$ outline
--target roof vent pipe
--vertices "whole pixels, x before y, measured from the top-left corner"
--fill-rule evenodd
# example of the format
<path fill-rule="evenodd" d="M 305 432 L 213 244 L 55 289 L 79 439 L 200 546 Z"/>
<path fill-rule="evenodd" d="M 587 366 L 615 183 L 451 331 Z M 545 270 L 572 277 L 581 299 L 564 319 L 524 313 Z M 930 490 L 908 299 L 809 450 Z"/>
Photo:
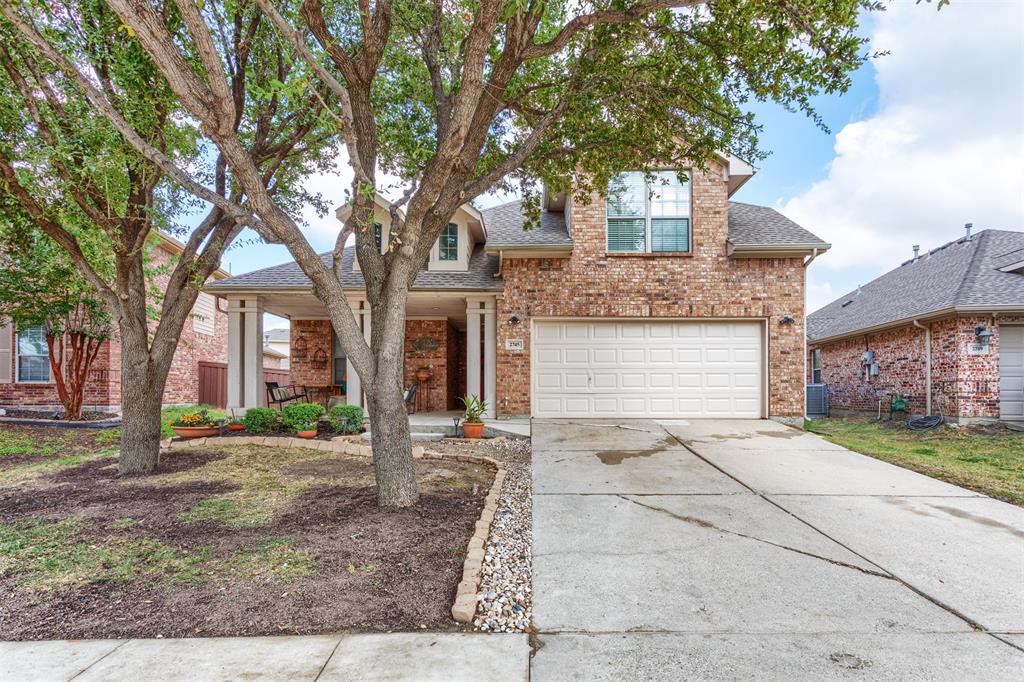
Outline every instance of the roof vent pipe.
<path fill-rule="evenodd" d="M 965 238 L 965 242 L 970 242 L 972 238 L 971 234 L 973 223 L 966 223 L 964 227 L 965 227 L 965 231 L 966 235 Z"/>
<path fill-rule="evenodd" d="M 919 256 L 920 245 L 913 245 L 912 249 L 913 247 L 914 260 L 917 260 Z"/>

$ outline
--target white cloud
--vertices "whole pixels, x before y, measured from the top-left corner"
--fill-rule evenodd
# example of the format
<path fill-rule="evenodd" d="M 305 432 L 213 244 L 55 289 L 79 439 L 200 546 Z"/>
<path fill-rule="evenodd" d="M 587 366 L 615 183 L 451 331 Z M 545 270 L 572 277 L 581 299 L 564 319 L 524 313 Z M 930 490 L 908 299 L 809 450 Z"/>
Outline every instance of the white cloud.
<path fill-rule="evenodd" d="M 1024 229 L 1024 31 L 1024 3 L 1008 2 L 954 2 L 937 12 L 933 6 L 900 1 L 875 18 L 871 49 L 892 51 L 874 62 L 880 104 L 875 114 L 845 126 L 836 136 L 835 155 L 823 180 L 779 206 L 785 214 L 833 244 L 833 250 L 818 261 L 815 282 L 808 287 L 810 311 L 835 298 L 825 275 L 837 283 L 837 294 L 846 291 L 851 268 L 878 274 L 910 257 L 913 243 L 931 249 L 961 235 L 963 223 L 972 222 L 976 228 Z"/>

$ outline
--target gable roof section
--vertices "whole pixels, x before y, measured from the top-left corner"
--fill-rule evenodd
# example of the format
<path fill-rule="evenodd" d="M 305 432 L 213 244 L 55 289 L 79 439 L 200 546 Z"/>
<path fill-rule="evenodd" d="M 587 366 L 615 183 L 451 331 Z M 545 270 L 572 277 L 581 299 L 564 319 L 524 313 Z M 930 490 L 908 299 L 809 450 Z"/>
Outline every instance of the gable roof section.
<path fill-rule="evenodd" d="M 498 257 L 485 254 L 482 245 L 477 245 L 470 259 L 468 271 L 428 271 L 424 263 L 411 288 L 414 290 L 500 290 L 503 284 L 494 277 L 498 271 Z M 225 293 L 232 290 L 244 290 L 256 288 L 307 289 L 311 287 L 309 279 L 295 261 L 239 275 L 221 281 L 208 284 L 206 289 L 214 293 Z M 343 254 L 342 269 L 342 282 L 345 289 L 364 289 L 365 285 L 361 272 L 354 269 L 354 248 L 346 248 Z M 328 252 L 320 255 L 326 265 L 330 268 L 332 253 Z"/>
<path fill-rule="evenodd" d="M 730 200 L 728 217 L 729 229 L 729 241 L 736 247 L 796 247 L 828 249 L 830 245 L 774 209 Z"/>
<path fill-rule="evenodd" d="M 910 261 L 816 311 L 808 317 L 808 338 L 814 341 L 849 335 L 939 313 L 966 310 L 1024 309 L 1024 275 L 1011 272 L 1002 272 L 998 269 L 1024 247 L 1024 233 L 998 230 L 984 230 L 969 240 L 961 238 Z"/>
<path fill-rule="evenodd" d="M 489 249 L 511 247 L 556 246 L 571 246 L 572 242 L 567 229 L 564 213 L 545 210 L 541 210 L 539 225 L 529 230 L 525 230 L 526 218 L 522 209 L 522 201 L 517 200 L 482 210 L 481 211 L 488 235 L 487 245 Z"/>

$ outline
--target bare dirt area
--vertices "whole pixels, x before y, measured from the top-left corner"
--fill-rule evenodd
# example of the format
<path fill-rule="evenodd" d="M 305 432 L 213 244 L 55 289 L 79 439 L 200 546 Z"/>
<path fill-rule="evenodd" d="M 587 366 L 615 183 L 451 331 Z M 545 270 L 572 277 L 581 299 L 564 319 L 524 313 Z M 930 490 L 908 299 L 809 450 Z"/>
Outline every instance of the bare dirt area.
<path fill-rule="evenodd" d="M 9 468 L 7 481 L 0 479 L 0 640 L 306 634 L 346 631 L 435 630 L 457 629 L 449 614 L 468 541 L 494 475 L 490 468 L 476 463 L 424 460 L 415 462 L 421 500 L 410 510 L 379 509 L 369 461 L 319 450 L 217 445 L 166 453 L 157 475 L 125 478 L 116 476 L 116 459 L 107 453 L 70 466 L 37 470 L 33 461 Z"/>
<path fill-rule="evenodd" d="M 16 467 L 23 467 L 27 464 L 36 464 L 38 468 L 59 468 L 65 464 L 75 464 L 95 455 L 113 452 L 117 447 L 119 431 L 115 429 L 87 429 L 52 426 L 35 426 L 0 423 L 0 485 L 4 480 L 4 471 Z"/>

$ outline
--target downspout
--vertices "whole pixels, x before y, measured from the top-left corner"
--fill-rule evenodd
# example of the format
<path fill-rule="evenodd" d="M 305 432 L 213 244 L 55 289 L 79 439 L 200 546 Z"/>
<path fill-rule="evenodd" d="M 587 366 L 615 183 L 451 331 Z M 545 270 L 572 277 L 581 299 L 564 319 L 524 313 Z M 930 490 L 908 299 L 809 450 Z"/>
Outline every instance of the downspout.
<path fill-rule="evenodd" d="M 808 372 L 809 356 L 808 351 L 809 347 L 808 343 L 806 317 L 806 277 L 804 283 L 804 322 L 804 333 L 803 356 L 802 360 L 804 368 L 804 415 L 807 416 L 807 395 L 806 386 L 808 382 Z M 805 269 L 814 261 L 818 254 L 818 248 L 814 247 L 809 258 L 802 264 Z"/>
<path fill-rule="evenodd" d="M 927 415 L 931 417 L 932 411 L 932 376 L 931 353 L 931 334 L 930 325 L 927 326 L 920 324 L 916 318 L 912 325 L 921 329 L 925 330 L 925 352 L 926 392 L 926 407 Z"/>

